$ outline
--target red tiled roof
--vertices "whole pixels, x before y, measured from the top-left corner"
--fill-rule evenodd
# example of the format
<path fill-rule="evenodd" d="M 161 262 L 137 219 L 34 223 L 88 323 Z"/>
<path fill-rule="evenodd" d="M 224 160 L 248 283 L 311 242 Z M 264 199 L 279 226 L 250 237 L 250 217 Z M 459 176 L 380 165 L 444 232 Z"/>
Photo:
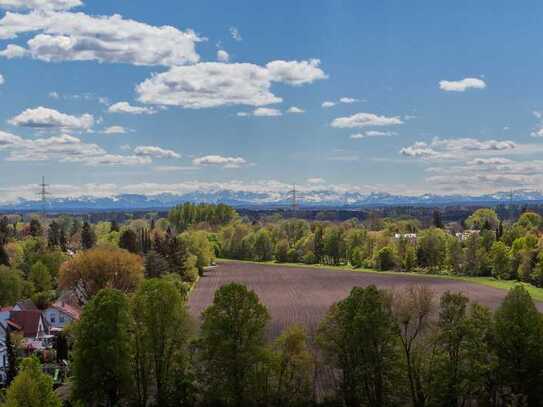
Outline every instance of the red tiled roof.
<path fill-rule="evenodd" d="M 41 311 L 37 310 L 26 310 L 24 311 L 12 311 L 10 314 L 10 319 L 8 322 L 23 331 L 23 336 L 28 338 L 29 337 L 35 337 L 38 332 L 39 323 L 42 317 Z"/>
<path fill-rule="evenodd" d="M 57 309 L 57 310 L 66 314 L 75 320 L 79 320 L 81 311 L 80 309 L 69 304 L 61 301 L 56 301 L 55 303 L 51 305 L 51 307 Z"/>

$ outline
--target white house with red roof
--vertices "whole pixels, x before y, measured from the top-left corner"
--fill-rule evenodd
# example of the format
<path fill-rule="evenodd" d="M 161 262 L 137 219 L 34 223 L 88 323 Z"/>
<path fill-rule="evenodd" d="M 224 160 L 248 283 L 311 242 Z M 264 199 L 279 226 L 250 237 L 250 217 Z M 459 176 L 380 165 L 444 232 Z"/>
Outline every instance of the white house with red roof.
<path fill-rule="evenodd" d="M 43 314 L 47 324 L 50 328 L 63 329 L 67 325 L 75 321 L 79 320 L 81 312 L 79 308 L 72 305 L 64 301 L 58 300 L 43 311 Z"/>

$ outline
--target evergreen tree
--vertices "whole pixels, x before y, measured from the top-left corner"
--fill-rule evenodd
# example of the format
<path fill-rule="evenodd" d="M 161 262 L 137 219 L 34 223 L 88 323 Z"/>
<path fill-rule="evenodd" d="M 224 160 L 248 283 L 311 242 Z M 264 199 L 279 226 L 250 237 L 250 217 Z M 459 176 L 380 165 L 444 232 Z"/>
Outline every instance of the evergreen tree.
<path fill-rule="evenodd" d="M 65 252 L 67 251 L 67 242 L 64 230 L 64 228 L 62 228 L 60 229 L 59 238 L 59 245 L 62 251 Z"/>
<path fill-rule="evenodd" d="M 9 267 L 10 265 L 10 260 L 3 243 L 1 241 L 0 244 L 0 266 L 4 265 L 5 266 Z"/>
<path fill-rule="evenodd" d="M 32 218 L 30 222 L 30 235 L 33 237 L 39 237 L 43 235 L 43 231 L 42 226 L 38 219 L 34 218 Z"/>
<path fill-rule="evenodd" d="M 150 278 L 157 278 L 163 276 L 169 272 L 169 265 L 166 259 L 162 255 L 155 251 L 151 250 L 146 254 L 145 259 L 145 277 Z"/>
<path fill-rule="evenodd" d="M 433 217 L 433 225 L 435 228 L 439 228 L 442 229 L 443 227 L 443 225 L 441 217 L 441 213 L 438 209 L 434 210 L 432 215 Z"/>
<path fill-rule="evenodd" d="M 92 227 L 89 223 L 85 221 L 82 227 L 81 232 L 81 245 L 84 250 L 86 250 L 90 249 L 95 245 L 96 239 L 94 232 L 92 229 Z"/>
<path fill-rule="evenodd" d="M 48 244 L 49 248 L 53 248 L 59 246 L 60 244 L 60 228 L 57 222 L 53 220 L 49 226 L 48 233 Z"/>
<path fill-rule="evenodd" d="M 119 241 L 119 247 L 123 249 L 127 250 L 132 253 L 137 254 L 138 252 L 138 237 L 134 231 L 129 228 L 121 233 Z"/>
<path fill-rule="evenodd" d="M 113 232 L 119 232 L 119 226 L 116 220 L 112 220 L 111 223 L 110 231 Z"/>
<path fill-rule="evenodd" d="M 7 359 L 7 364 L 8 364 L 6 373 L 7 379 L 7 385 L 10 385 L 15 378 L 17 374 L 17 356 L 15 347 L 12 341 L 12 334 L 11 329 L 6 329 L 6 340 L 5 344 Z"/>

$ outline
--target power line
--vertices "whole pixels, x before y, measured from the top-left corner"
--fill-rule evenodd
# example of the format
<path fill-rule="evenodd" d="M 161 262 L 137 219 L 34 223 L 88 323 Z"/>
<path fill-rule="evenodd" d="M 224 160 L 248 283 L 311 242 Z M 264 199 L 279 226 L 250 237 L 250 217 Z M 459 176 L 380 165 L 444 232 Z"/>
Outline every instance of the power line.
<path fill-rule="evenodd" d="M 40 196 L 42 205 L 42 213 L 44 216 L 46 212 L 47 200 L 47 196 L 51 193 L 47 191 L 47 187 L 50 185 L 45 183 L 45 178 L 46 177 L 42 176 L 42 181 L 40 185 L 39 183 L 40 191 L 36 194 Z"/>
<path fill-rule="evenodd" d="M 298 197 L 297 196 L 296 186 L 294 183 L 293 188 L 293 189 L 288 192 L 289 196 L 289 198 L 291 201 L 291 207 L 293 211 L 297 210 L 299 206 L 297 200 Z"/>

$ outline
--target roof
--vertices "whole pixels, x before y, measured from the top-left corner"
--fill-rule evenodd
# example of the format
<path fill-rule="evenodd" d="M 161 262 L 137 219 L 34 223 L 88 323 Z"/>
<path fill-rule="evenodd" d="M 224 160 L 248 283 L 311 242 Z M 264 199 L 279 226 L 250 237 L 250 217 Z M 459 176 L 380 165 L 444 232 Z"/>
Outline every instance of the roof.
<path fill-rule="evenodd" d="M 8 324 L 13 327 L 17 329 L 22 331 L 24 337 L 34 337 L 37 335 L 40 321 L 41 321 L 42 315 L 41 311 L 37 310 L 25 310 L 23 311 L 12 311 L 10 314 L 10 319 L 8 320 Z"/>
<path fill-rule="evenodd" d="M 78 308 L 65 302 L 61 301 L 57 301 L 49 307 L 57 310 L 67 315 L 74 320 L 79 320 L 81 312 L 82 311 Z"/>
<path fill-rule="evenodd" d="M 23 299 L 25 300 L 21 300 L 16 303 L 15 306 L 17 306 L 22 310 L 37 310 L 37 308 L 35 304 L 29 299 Z"/>

